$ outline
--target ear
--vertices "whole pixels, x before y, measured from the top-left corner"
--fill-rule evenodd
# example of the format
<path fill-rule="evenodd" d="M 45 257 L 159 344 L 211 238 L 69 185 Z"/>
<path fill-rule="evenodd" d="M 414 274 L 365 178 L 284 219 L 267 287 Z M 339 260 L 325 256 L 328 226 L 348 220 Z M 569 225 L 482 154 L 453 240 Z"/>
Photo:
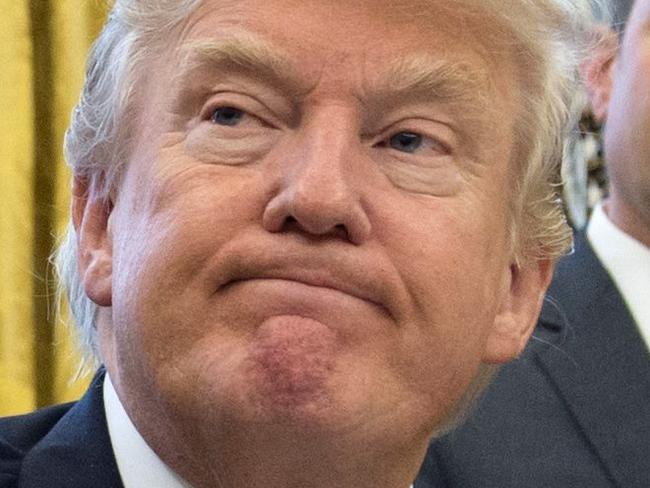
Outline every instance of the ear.
<path fill-rule="evenodd" d="M 600 25 L 595 29 L 594 34 L 599 40 L 596 48 L 591 55 L 582 62 L 580 66 L 580 73 L 587 90 L 593 115 L 600 123 L 606 119 L 609 102 L 611 96 L 613 68 L 619 47 L 619 41 L 618 36 L 613 30 L 608 27 Z"/>
<path fill-rule="evenodd" d="M 499 364 L 507 362 L 517 357 L 523 350 L 536 325 L 545 294 L 553 274 L 554 262 L 550 260 L 540 260 L 523 267 L 512 264 L 509 270 L 509 275 L 506 280 L 507 289 L 503 293 L 499 311 L 489 335 L 483 357 L 483 362 L 490 364 Z"/>
<path fill-rule="evenodd" d="M 77 237 L 78 270 L 87 296 L 98 305 L 105 307 L 111 306 L 112 298 L 112 240 L 109 228 L 109 219 L 112 209 L 112 203 L 101 197 L 96 190 L 96 186 L 86 178 L 75 176 L 73 182 L 72 218 Z"/>

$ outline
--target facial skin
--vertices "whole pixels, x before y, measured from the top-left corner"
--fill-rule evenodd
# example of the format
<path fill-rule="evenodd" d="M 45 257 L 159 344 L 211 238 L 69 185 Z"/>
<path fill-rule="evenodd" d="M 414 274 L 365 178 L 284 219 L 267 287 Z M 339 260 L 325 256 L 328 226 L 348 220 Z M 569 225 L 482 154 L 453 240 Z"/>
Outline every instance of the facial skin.
<path fill-rule="evenodd" d="M 650 78 L 650 0 L 637 0 L 630 14 L 622 43 L 619 45 L 613 32 L 598 54 L 587 67 L 586 76 L 596 116 L 605 121 L 604 142 L 610 180 L 610 195 L 605 207 L 607 214 L 618 227 L 647 246 L 650 246 L 650 86 L 648 82 Z"/>
<path fill-rule="evenodd" d="M 413 1 L 408 9 L 386 0 L 344 2 L 251 0 L 235 2 L 206 1 L 177 35 L 166 56 L 151 65 L 141 101 L 141 133 L 111 207 L 99 202 L 80 179 L 73 211 L 79 234 L 81 267 L 87 294 L 100 305 L 99 329 L 106 366 L 127 411 L 146 440 L 168 464 L 196 486 L 299 487 L 407 487 L 415 476 L 431 434 L 451 412 L 482 366 L 508 361 L 521 351 L 534 324 L 552 267 L 546 262 L 515 268 L 506 213 L 516 105 L 515 69 L 507 52 L 488 50 L 484 25 L 445 3 Z M 423 90 L 421 71 L 415 65 L 437 74 Z"/>

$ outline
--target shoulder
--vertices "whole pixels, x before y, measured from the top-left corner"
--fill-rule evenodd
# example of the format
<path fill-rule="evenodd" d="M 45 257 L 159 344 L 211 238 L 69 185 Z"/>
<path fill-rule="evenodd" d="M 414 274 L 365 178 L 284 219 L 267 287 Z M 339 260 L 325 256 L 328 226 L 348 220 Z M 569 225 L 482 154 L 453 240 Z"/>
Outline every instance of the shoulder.
<path fill-rule="evenodd" d="M 18 476 L 24 458 L 35 445 L 46 436 L 69 410 L 74 403 L 70 403 L 42 409 L 26 415 L 13 416 L 0 419 L 0 487 L 13 486 Z"/>
<path fill-rule="evenodd" d="M 75 403 L 69 403 L 41 409 L 29 414 L 10 417 L 0 418 L 0 441 L 7 443 L 22 451 L 28 450 L 36 443 L 48 434 L 52 428 L 70 409 Z"/>
<path fill-rule="evenodd" d="M 114 456 L 103 405 L 103 388 L 104 370 L 100 368 L 82 398 L 76 403 L 45 409 L 26 416 L 5 419 L 0 426 L 0 437 L 5 453 L 1 460 L 3 473 L 0 482 L 0 488 L 10 488 L 19 484 L 21 488 L 69 488 L 78 487 L 115 488 L 122 485 Z"/>

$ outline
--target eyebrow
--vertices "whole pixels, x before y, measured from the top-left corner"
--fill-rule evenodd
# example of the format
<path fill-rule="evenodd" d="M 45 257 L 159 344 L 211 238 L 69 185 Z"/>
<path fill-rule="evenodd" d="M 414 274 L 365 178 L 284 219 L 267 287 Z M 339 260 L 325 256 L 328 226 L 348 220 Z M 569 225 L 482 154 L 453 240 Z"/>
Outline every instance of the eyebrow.
<path fill-rule="evenodd" d="M 363 92 L 357 94 L 365 105 L 390 106 L 392 102 L 398 103 L 406 99 L 428 99 L 463 108 L 466 116 L 471 118 L 487 109 L 492 82 L 487 69 L 461 61 L 450 60 L 426 53 L 416 54 L 392 62 L 376 71 L 370 77 L 364 76 Z M 237 33 L 223 40 L 205 39 L 188 41 L 180 47 L 181 56 L 180 69 L 174 80 L 181 92 L 190 91 L 196 74 L 211 70 L 230 70 L 243 73 L 254 80 L 266 82 L 293 98 L 303 96 L 311 91 L 318 79 L 309 81 L 296 68 L 290 57 L 277 47 L 251 33 L 241 34 Z"/>
<path fill-rule="evenodd" d="M 461 105 L 467 110 L 471 112 L 485 110 L 493 84 L 488 71 L 480 66 L 475 66 L 463 61 L 454 61 L 427 54 L 415 54 L 396 61 L 380 72 L 375 85 L 371 85 L 366 89 L 385 102 L 391 99 L 422 98 L 435 100 L 452 105 Z"/>
<path fill-rule="evenodd" d="M 282 87 L 285 91 L 295 93 L 304 89 L 296 72 L 286 56 L 269 43 L 251 34 L 244 36 L 240 35 L 221 40 L 210 39 L 188 41 L 180 47 L 181 57 L 179 73 L 174 77 L 174 83 L 182 89 L 192 84 L 192 80 L 196 74 L 206 71 L 226 68 L 246 74 L 257 80 L 263 80 L 274 86 Z"/>

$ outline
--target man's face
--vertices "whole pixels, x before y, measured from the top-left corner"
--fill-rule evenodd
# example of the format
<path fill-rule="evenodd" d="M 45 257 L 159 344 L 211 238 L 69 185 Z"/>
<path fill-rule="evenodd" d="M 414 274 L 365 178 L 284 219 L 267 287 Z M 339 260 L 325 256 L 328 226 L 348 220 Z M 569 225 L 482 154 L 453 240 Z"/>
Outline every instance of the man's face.
<path fill-rule="evenodd" d="M 158 415 L 206 429 L 182 431 L 190 442 L 208 441 L 213 433 L 247 425 L 259 432 L 290 427 L 341 443 L 356 436 L 418 440 L 420 448 L 465 391 L 483 363 L 503 362 L 518 353 L 536 316 L 545 281 L 535 272 L 522 286 L 523 272 L 515 271 L 508 232 L 509 163 L 513 149 L 515 74 L 507 52 L 485 44 L 497 34 L 486 30 L 481 16 L 469 16 L 445 2 L 412 1 L 408 7 L 386 0 L 344 2 L 247 0 L 238 2 L 208 1 L 192 15 L 166 56 L 148 67 L 138 138 L 101 243 L 112 257 L 111 287 L 90 294 L 112 306 L 99 312 L 103 351 L 110 372 L 139 428 Z"/>
<path fill-rule="evenodd" d="M 608 169 L 612 183 L 612 191 L 645 222 L 646 228 L 650 229 L 650 28 L 650 0 L 637 0 L 629 17 L 623 42 L 612 69 L 612 85 L 607 114 L 607 120 L 605 132 L 605 145 L 608 163 Z"/>

